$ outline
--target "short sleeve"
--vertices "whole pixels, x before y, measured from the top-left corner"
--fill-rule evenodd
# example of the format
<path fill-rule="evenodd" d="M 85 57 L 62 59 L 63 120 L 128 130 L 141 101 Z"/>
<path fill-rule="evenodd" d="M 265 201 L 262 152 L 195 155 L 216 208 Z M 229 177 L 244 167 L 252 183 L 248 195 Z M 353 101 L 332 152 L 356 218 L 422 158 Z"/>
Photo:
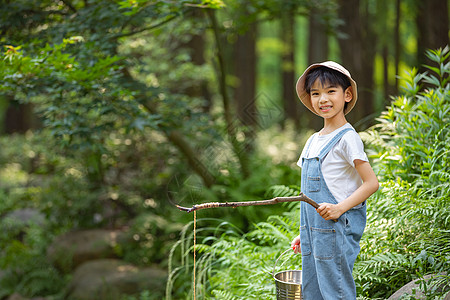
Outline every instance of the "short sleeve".
<path fill-rule="evenodd" d="M 305 144 L 305 145 L 302 150 L 301 154 L 297 162 L 297 167 L 298 165 L 301 169 L 302 167 L 303 158 L 306 156 L 306 150 L 310 145 L 313 139 L 316 134 L 316 133 L 311 136 L 310 136 Z"/>
<path fill-rule="evenodd" d="M 354 161 L 357 160 L 368 161 L 368 158 L 364 150 L 364 145 L 358 133 L 352 130 L 346 133 L 341 139 L 340 144 L 341 154 L 346 161 L 353 167 L 355 167 Z"/>

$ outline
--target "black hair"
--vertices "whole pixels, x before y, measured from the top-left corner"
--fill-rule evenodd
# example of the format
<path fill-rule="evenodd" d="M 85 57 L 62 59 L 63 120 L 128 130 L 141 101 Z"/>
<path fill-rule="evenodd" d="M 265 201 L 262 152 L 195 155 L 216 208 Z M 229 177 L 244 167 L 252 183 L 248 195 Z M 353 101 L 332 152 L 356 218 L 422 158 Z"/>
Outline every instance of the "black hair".
<path fill-rule="evenodd" d="M 327 83 L 331 85 L 343 87 L 341 88 L 345 91 L 351 84 L 349 78 L 341 72 L 334 70 L 324 66 L 319 67 L 315 68 L 308 73 L 305 79 L 305 91 L 309 94 L 312 86 L 317 79 L 323 84 Z"/>
<path fill-rule="evenodd" d="M 347 76 L 340 72 L 324 66 L 320 66 L 315 68 L 309 72 L 306 76 L 305 81 L 305 89 L 308 94 L 310 94 L 311 87 L 315 83 L 317 79 L 323 84 L 329 84 L 337 87 L 340 86 L 344 91 L 351 86 L 350 80 Z M 347 101 L 344 106 L 344 112 L 347 107 L 348 103 Z"/>

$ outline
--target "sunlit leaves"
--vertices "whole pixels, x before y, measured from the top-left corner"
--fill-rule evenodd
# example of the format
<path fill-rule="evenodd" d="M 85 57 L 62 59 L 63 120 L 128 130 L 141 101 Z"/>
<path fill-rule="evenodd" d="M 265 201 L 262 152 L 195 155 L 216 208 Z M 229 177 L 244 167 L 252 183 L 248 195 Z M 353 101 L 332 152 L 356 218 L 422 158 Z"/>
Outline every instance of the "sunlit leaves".
<path fill-rule="evenodd" d="M 21 46 L 14 47 L 14 46 L 9 45 L 5 45 L 6 50 L 4 54 L 4 60 L 10 60 L 8 61 L 12 62 L 12 60 L 18 57 L 20 57 L 21 53 L 20 52 Z"/>
<path fill-rule="evenodd" d="M 394 98 L 391 104 L 381 116 L 381 123 L 376 126 L 377 130 L 390 133 L 379 137 L 377 145 L 383 145 L 375 156 L 381 164 L 377 167 L 381 167 L 388 171 L 384 175 L 387 179 L 399 176 L 404 179 L 413 179 L 421 176 L 426 178 L 440 166 L 446 165 L 449 159 L 441 154 L 448 151 L 449 124 L 450 118 L 450 87 L 446 84 L 449 70 L 449 48 L 427 52 L 434 61 L 436 66 L 429 67 L 430 73 L 419 73 L 414 69 L 402 76 L 405 86 L 405 94 Z M 390 159 L 398 155 L 402 156 L 402 160 Z M 428 85 L 424 88 L 425 82 Z"/>
<path fill-rule="evenodd" d="M 381 122 L 363 135 L 372 148 L 371 153 L 376 160 L 374 165 L 381 180 L 383 187 L 375 199 L 373 206 L 369 206 L 369 221 L 362 243 L 361 260 L 355 265 L 355 275 L 361 283 L 359 288 L 368 296 L 384 297 L 412 279 L 431 273 L 437 274 L 448 269 L 450 263 L 449 256 L 449 214 L 450 185 L 448 180 L 450 175 L 449 153 L 450 131 L 450 92 L 448 84 L 449 62 L 449 48 L 428 51 L 428 57 L 434 62 L 434 66 L 428 66 L 429 72 L 419 74 L 415 68 L 403 76 L 405 87 L 404 94 L 395 98 L 379 120 Z M 424 283 L 421 288 L 433 293 L 433 283 Z"/>

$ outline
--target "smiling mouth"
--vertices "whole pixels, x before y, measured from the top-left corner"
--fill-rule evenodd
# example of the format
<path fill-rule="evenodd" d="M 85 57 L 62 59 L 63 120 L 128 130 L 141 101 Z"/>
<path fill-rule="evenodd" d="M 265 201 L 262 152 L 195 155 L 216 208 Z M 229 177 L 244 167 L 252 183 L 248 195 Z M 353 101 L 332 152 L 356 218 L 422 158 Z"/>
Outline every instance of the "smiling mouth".
<path fill-rule="evenodd" d="M 333 106 L 321 106 L 320 109 L 322 112 L 326 112 L 330 110 L 332 107 Z"/>

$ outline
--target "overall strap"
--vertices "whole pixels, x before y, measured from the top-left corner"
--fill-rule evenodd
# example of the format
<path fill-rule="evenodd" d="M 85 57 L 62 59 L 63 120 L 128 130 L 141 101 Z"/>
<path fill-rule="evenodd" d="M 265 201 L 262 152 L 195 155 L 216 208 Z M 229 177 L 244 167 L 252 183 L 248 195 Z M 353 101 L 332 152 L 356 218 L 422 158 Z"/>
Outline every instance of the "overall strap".
<path fill-rule="evenodd" d="M 351 128 L 346 128 L 342 130 L 331 139 L 321 150 L 318 157 L 322 161 L 323 159 L 333 147 L 335 145 L 336 145 L 347 131 L 354 130 Z"/>

